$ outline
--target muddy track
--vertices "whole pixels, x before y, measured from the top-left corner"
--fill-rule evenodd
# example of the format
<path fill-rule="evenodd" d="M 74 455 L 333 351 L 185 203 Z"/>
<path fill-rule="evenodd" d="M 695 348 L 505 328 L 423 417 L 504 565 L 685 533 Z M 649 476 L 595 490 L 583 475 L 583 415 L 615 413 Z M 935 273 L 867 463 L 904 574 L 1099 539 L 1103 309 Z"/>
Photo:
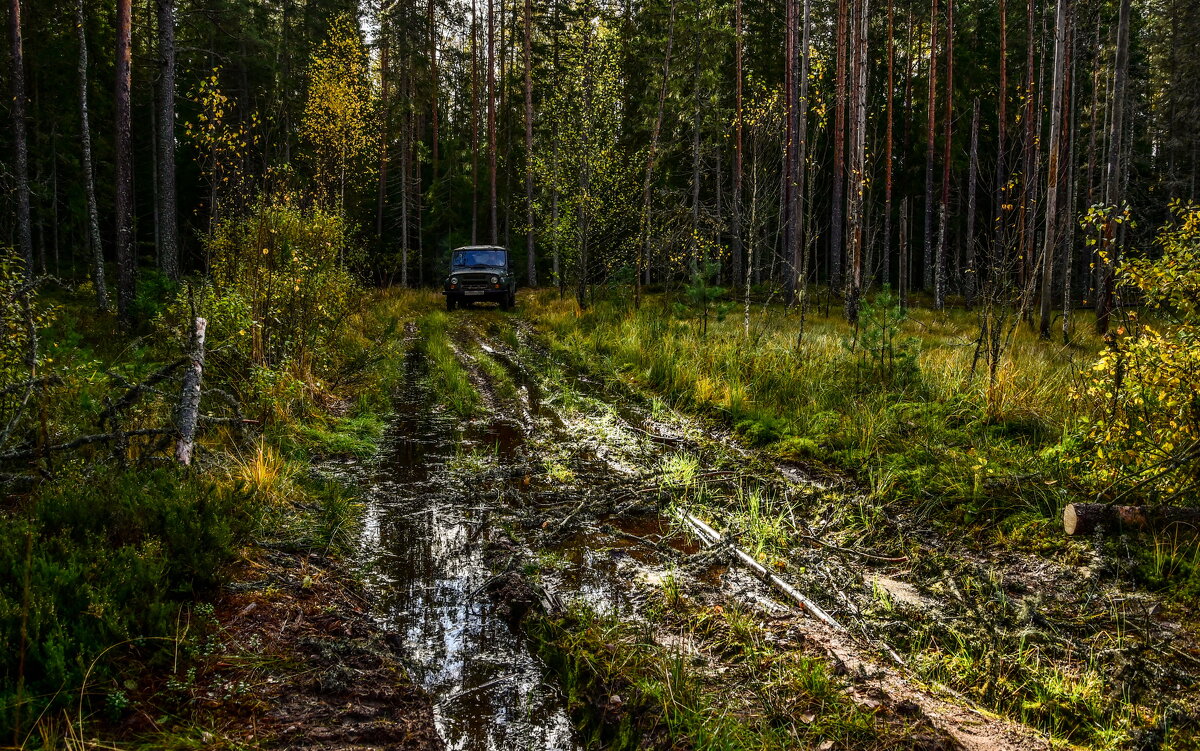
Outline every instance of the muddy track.
<path fill-rule="evenodd" d="M 571 368 L 551 353 L 528 322 L 516 316 L 468 310 L 452 319 L 449 346 L 481 398 L 479 408 L 464 418 L 444 409 L 430 385 L 420 343 L 409 354 L 405 388 L 379 464 L 353 469 L 368 498 L 362 562 L 382 625 L 397 632 L 413 679 L 433 697 L 436 726 L 449 749 L 525 748 L 574 749 L 580 747 L 563 697 L 515 625 L 528 609 L 559 610 L 571 602 L 585 602 L 593 610 L 636 621 L 649 601 L 662 597 L 663 582 L 680 574 L 689 597 L 718 609 L 733 603 L 753 613 L 774 642 L 823 659 L 842 680 L 845 695 L 920 741 L 915 746 L 1023 750 L 1049 747 L 1045 733 L 989 713 L 946 687 L 925 684 L 888 643 L 920 623 L 988 607 L 963 594 L 963 582 L 993 578 L 1036 565 L 1032 555 L 997 575 L 992 562 L 962 554 L 958 569 L 929 573 L 930 566 L 946 567 L 954 546 L 921 526 L 882 516 L 838 478 L 813 478 L 804 470 L 743 446 L 728 431 Z M 750 493 L 771 494 L 802 510 L 805 547 L 776 562 L 781 576 L 839 619 L 844 628 L 830 628 L 796 608 L 718 551 L 704 550 L 668 512 L 680 498 L 727 497 Z M 867 544 L 889 534 L 909 536 L 938 555 L 916 560 Z M 684 493 L 666 478 L 670 462 L 691 462 L 696 470 Z M 846 536 L 846 515 L 857 513 L 868 519 L 858 538 Z M 1040 560 L 1041 581 L 1065 579 L 1070 572 Z M 719 651 L 700 644 L 694 653 L 709 656 L 713 675 L 721 671 Z M 534 589 L 522 583 L 529 569 L 539 570 Z"/>

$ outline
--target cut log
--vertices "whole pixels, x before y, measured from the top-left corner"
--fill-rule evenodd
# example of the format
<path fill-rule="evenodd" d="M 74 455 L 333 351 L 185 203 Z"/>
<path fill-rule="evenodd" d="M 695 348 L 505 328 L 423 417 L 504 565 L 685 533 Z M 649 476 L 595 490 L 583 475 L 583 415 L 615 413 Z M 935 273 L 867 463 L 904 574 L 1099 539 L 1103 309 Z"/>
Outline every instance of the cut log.
<path fill-rule="evenodd" d="M 1089 535 L 1101 526 L 1116 527 L 1129 527 L 1137 529 L 1157 529 L 1172 524 L 1186 524 L 1200 529 L 1200 509 L 1169 506 L 1124 506 L 1094 503 L 1075 503 L 1066 505 L 1063 515 L 1064 531 L 1069 535 Z"/>

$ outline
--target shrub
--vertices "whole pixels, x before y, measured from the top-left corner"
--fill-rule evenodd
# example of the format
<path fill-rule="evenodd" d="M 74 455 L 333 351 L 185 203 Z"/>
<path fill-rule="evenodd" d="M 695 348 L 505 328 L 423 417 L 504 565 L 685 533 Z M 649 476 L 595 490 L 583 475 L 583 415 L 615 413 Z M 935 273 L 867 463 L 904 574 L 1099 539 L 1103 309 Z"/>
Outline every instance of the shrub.
<path fill-rule="evenodd" d="M 168 648 L 182 608 L 188 607 L 198 594 L 216 585 L 218 569 L 233 557 L 235 541 L 250 521 L 246 499 L 181 475 L 172 468 L 68 478 L 44 487 L 24 518 L 0 517 L 0 688 L 0 735 L 12 726 L 18 711 L 23 718 L 35 717 L 48 704 L 77 701 L 86 674 L 95 661 L 90 683 L 107 680 L 118 657 L 134 654 L 148 661 Z M 19 710 L 16 689 L 19 677 L 24 677 L 23 706 Z M 24 646 L 23 675 L 20 665 Z"/>

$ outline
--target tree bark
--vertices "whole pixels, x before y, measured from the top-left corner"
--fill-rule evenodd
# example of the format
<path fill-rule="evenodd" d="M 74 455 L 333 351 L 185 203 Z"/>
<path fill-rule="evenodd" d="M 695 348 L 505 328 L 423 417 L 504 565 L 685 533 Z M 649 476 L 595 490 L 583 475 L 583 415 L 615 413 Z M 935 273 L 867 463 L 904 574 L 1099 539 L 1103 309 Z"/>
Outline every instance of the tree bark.
<path fill-rule="evenodd" d="M 10 80 L 12 96 L 12 120 L 14 152 L 14 178 L 16 183 L 17 249 L 24 262 L 24 273 L 27 280 L 33 277 L 34 265 L 30 210 L 30 191 L 28 177 L 28 151 L 26 125 L 26 102 L 24 60 L 20 0 L 10 0 L 9 28 L 10 42 Z"/>
<path fill-rule="evenodd" d="M 864 201 L 866 185 L 865 162 L 865 150 L 867 91 L 868 22 L 869 0 L 852 0 L 851 71 L 852 78 L 851 87 L 854 110 L 850 133 L 850 180 L 848 196 L 848 284 L 844 303 L 847 321 L 857 322 L 859 301 L 862 292 L 864 257 Z"/>
<path fill-rule="evenodd" d="M 1069 535 L 1088 535 L 1102 527 L 1129 527 L 1142 530 L 1159 529 L 1175 524 L 1194 527 L 1200 523 L 1200 509 L 1168 506 L 1125 506 L 1096 503 L 1073 503 L 1066 506 L 1063 515 L 1064 532 Z"/>
<path fill-rule="evenodd" d="M 635 305 L 640 305 L 641 291 L 641 283 L 649 284 L 650 280 L 650 232 L 651 186 L 664 112 L 665 102 L 669 80 L 670 63 L 674 39 L 676 0 L 672 0 L 669 13 L 667 44 L 664 54 L 662 74 L 658 98 L 655 121 L 652 128 L 643 184 L 641 227 L 641 248 L 639 254 L 639 264 L 644 275 L 635 289 Z M 556 71 L 557 69 L 557 48 L 556 50 Z M 557 204 L 557 192 L 554 198 Z"/>
<path fill-rule="evenodd" d="M 1117 249 L 1117 233 L 1121 200 L 1121 156 L 1124 126 L 1124 113 L 1129 61 L 1129 44 L 1130 0 L 1121 0 L 1119 14 L 1110 129 L 1108 162 L 1106 171 L 1104 198 L 1108 213 L 1101 242 L 1101 274 L 1099 295 L 1097 300 L 1096 321 L 1097 334 L 1103 335 L 1108 332 L 1114 303 L 1115 282 L 1114 273 Z"/>
<path fill-rule="evenodd" d="M 103 249 L 100 234 L 92 158 L 89 101 L 88 92 L 88 58 L 84 6 L 84 0 L 76 0 L 76 13 L 77 33 L 80 49 L 78 65 L 78 90 L 81 122 L 81 157 L 88 217 L 88 237 L 91 253 L 92 270 L 98 308 L 102 311 L 109 311 L 110 305 L 105 276 Z"/>
<path fill-rule="evenodd" d="M 178 243 L 175 147 L 175 93 L 176 61 L 175 38 L 175 0 L 157 0 L 158 36 L 160 63 L 158 115 L 157 168 L 158 208 L 161 270 L 169 279 L 176 280 L 180 275 Z"/>
<path fill-rule="evenodd" d="M 439 37 L 435 12 L 435 0 L 429 0 L 427 6 L 427 21 L 429 36 L 430 71 L 431 85 L 431 119 L 432 135 L 431 154 L 432 166 L 431 175 L 433 182 L 437 179 L 439 163 L 440 135 L 439 88 L 440 81 L 438 70 L 438 41 Z"/>
<path fill-rule="evenodd" d="M 496 85 L 494 66 L 495 62 L 495 43 L 494 0 L 488 0 L 487 31 L 487 95 L 488 99 L 487 110 L 490 216 L 490 243 L 494 245 L 498 242 L 497 170 L 496 165 L 497 145 L 495 89 Z"/>
<path fill-rule="evenodd" d="M 937 64 L 936 55 L 938 0 L 931 0 L 931 25 L 928 76 L 927 140 L 926 145 L 924 230 L 923 245 L 923 266 L 922 275 L 923 289 L 928 290 L 933 287 L 934 257 L 933 195 L 936 115 L 937 77 Z"/>
<path fill-rule="evenodd" d="M 744 248 L 742 233 L 741 211 L 743 168 L 743 35 L 742 0 L 735 0 L 734 9 L 735 43 L 735 118 L 734 141 L 733 188 L 731 212 L 732 286 L 737 288 L 743 280 Z"/>
<path fill-rule="evenodd" d="M 390 93 L 391 74 L 390 65 L 390 25 L 385 16 L 380 23 L 380 75 L 381 97 L 380 101 L 382 112 L 381 122 L 379 179 L 377 189 L 376 214 L 376 237 L 382 251 L 383 243 L 384 214 L 387 196 L 390 135 L 391 114 Z"/>
<path fill-rule="evenodd" d="M 532 22 L 532 0 L 525 0 L 524 9 L 523 49 L 524 61 L 525 146 L 526 150 L 525 181 L 526 215 L 527 282 L 530 287 L 537 287 L 537 268 L 534 235 L 533 180 L 533 121 L 531 32 Z"/>
<path fill-rule="evenodd" d="M 471 243 L 475 245 L 478 241 L 478 172 L 479 130 L 478 32 L 477 0 L 472 0 L 471 9 L 471 126 L 471 183 L 472 187 L 471 212 Z"/>
<path fill-rule="evenodd" d="M 966 266 L 963 281 L 963 290 L 966 307 L 970 309 L 973 303 L 978 272 L 976 267 L 975 244 L 976 194 L 978 175 L 978 142 L 980 114 L 978 97 L 974 100 L 970 142 L 970 155 L 968 179 L 968 198 L 966 240 Z"/>
<path fill-rule="evenodd" d="M 847 0 L 838 0 L 838 10 L 836 50 L 834 131 L 833 132 L 833 183 L 831 196 L 830 255 L 830 290 L 840 288 L 842 281 L 842 259 L 844 251 L 844 220 L 845 174 L 844 151 L 847 87 L 847 59 L 848 11 Z"/>
<path fill-rule="evenodd" d="M 186 466 L 190 465 L 193 457 L 195 433 L 199 418 L 199 410 L 201 398 L 201 386 L 205 355 L 206 319 L 198 317 L 194 319 L 194 327 L 190 343 L 188 355 L 189 365 L 185 370 L 177 416 L 177 425 L 179 433 L 176 452 L 177 461 Z"/>
<path fill-rule="evenodd" d="M 118 269 L 118 315 L 128 324 L 132 315 L 131 305 L 135 294 L 136 277 L 133 229 L 133 192 L 131 119 L 131 0 L 117 0 L 116 29 L 115 133 L 116 193 L 115 211 L 116 229 L 116 253 Z"/>
<path fill-rule="evenodd" d="M 888 0 L 887 11 L 888 34 L 887 41 L 888 50 L 887 71 L 888 79 L 886 101 L 886 126 L 884 162 L 885 166 L 885 184 L 884 219 L 882 245 L 882 265 L 881 275 L 884 286 L 891 283 L 891 254 L 893 174 L 894 170 L 893 147 L 894 60 L 895 56 L 894 25 L 894 0 Z"/>

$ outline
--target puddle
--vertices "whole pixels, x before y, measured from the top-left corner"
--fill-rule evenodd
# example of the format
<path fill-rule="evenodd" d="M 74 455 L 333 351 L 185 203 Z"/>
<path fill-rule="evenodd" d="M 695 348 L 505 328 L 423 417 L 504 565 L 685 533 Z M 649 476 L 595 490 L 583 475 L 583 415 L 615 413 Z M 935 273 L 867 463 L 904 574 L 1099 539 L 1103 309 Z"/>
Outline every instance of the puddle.
<path fill-rule="evenodd" d="M 542 666 L 502 618 L 491 614 L 486 599 L 476 594 L 492 574 L 483 559 L 480 541 L 488 513 L 455 489 L 449 467 L 456 456 L 454 421 L 428 408 L 429 396 L 422 385 L 423 355 L 414 352 L 407 362 L 408 391 L 401 396 L 380 463 L 362 480 L 367 487 L 362 556 L 368 584 L 379 618 L 400 637 L 411 677 L 433 697 L 437 727 L 449 750 L 476 751 L 540 749 L 565 751 L 579 748 L 561 693 L 546 680 Z M 493 450 L 501 460 L 510 457 L 520 447 L 520 428 L 499 423 L 469 436 L 480 450 Z"/>

